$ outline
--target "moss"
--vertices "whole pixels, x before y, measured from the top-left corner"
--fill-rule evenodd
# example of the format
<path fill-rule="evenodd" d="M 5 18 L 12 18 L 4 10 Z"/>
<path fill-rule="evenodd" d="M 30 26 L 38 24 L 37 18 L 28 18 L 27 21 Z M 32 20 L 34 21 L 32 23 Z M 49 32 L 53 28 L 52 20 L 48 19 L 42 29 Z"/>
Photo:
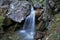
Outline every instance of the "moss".
<path fill-rule="evenodd" d="M 0 16 L 0 23 L 4 22 L 3 21 L 3 16 Z"/>
<path fill-rule="evenodd" d="M 3 16 L 0 16 L 0 28 L 2 28 L 1 25 L 2 27 L 3 17 Z"/>

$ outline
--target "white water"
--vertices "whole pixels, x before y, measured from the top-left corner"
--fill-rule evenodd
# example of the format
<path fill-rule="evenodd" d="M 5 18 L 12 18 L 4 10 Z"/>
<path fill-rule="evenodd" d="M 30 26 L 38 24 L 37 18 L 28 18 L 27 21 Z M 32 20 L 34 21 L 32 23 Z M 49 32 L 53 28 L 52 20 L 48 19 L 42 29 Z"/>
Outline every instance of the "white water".
<path fill-rule="evenodd" d="M 34 40 L 35 28 L 35 11 L 33 10 L 33 6 L 31 9 L 31 14 L 27 17 L 23 26 L 23 30 L 21 30 L 19 31 L 20 35 L 23 39 L 20 40 Z"/>

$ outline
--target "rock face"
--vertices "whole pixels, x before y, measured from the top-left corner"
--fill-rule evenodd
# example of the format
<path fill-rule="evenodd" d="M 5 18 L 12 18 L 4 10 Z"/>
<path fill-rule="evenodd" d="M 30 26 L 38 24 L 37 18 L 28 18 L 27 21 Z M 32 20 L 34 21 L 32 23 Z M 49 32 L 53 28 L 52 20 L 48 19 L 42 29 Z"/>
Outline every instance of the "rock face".
<path fill-rule="evenodd" d="M 12 2 L 10 0 L 0 0 L 0 6 L 8 5 Z"/>
<path fill-rule="evenodd" d="M 46 1 L 47 9 L 51 11 L 50 14 L 54 15 L 57 14 L 58 11 L 59 13 L 60 9 L 60 0 L 48 0 Z M 53 13 L 52 14 L 52 12 L 53 12 Z"/>
<path fill-rule="evenodd" d="M 7 15 L 7 17 L 16 22 L 20 22 L 25 19 L 28 14 L 30 14 L 31 4 L 29 2 L 25 1 L 18 1 L 10 4 L 10 9 L 7 11 L 9 11 Z"/>

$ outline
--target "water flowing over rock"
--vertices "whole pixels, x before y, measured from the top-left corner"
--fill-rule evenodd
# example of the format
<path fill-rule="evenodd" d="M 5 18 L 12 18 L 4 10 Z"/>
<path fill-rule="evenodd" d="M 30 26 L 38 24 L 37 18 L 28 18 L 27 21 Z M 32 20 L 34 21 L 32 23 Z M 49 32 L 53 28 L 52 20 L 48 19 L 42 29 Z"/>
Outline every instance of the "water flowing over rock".
<path fill-rule="evenodd" d="M 32 13 L 28 16 L 27 17 L 23 26 L 23 29 L 19 31 L 20 36 L 24 39 L 21 40 L 34 40 L 35 30 L 35 12 L 32 7 L 31 12 Z"/>
<path fill-rule="evenodd" d="M 7 17 L 13 20 L 13 21 L 20 22 L 25 19 L 28 14 L 30 13 L 30 11 L 31 7 L 30 9 L 31 5 L 29 2 L 25 1 L 18 1 L 10 4 L 10 9 L 7 11 L 9 11 L 7 15 Z"/>

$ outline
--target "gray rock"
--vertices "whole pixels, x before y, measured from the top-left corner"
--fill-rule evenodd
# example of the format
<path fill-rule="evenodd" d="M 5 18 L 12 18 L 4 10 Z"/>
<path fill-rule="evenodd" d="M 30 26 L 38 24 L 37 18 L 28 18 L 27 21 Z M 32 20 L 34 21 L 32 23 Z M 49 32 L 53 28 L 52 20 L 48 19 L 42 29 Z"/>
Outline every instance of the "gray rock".
<path fill-rule="evenodd" d="M 3 1 L 1 0 L 0 1 L 0 6 L 1 6 Z"/>
<path fill-rule="evenodd" d="M 34 5 L 35 8 L 42 8 L 42 5 L 38 2 L 37 1 Z"/>
<path fill-rule="evenodd" d="M 20 22 L 25 19 L 28 14 L 30 14 L 31 4 L 29 2 L 25 1 L 18 1 L 13 3 L 12 4 L 11 2 L 10 7 L 8 11 L 9 11 L 7 15 L 7 17 L 11 19 L 16 22 Z"/>

